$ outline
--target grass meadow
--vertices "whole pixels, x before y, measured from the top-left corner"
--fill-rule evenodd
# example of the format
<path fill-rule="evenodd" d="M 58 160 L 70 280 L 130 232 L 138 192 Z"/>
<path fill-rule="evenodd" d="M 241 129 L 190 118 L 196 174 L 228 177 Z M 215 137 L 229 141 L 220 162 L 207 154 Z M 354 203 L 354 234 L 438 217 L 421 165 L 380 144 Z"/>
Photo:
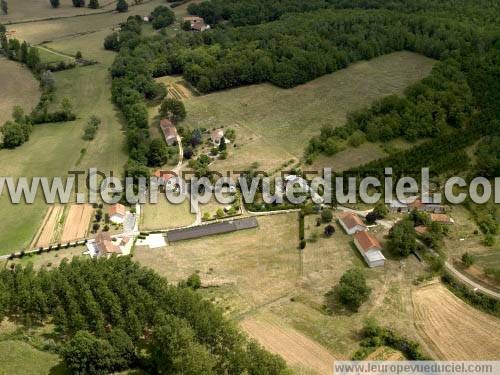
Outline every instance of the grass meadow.
<path fill-rule="evenodd" d="M 0 80 L 1 84 L 0 95 L 0 128 L 7 121 L 11 119 L 12 109 L 15 105 L 19 105 L 27 112 L 31 110 L 36 104 L 40 96 L 39 83 L 28 69 L 17 63 L 0 56 Z"/>
<path fill-rule="evenodd" d="M 280 326 L 288 327 L 303 334 L 324 347 L 337 359 L 350 357 L 357 348 L 359 330 L 367 317 L 374 316 L 383 324 L 388 324 L 406 335 L 417 338 L 412 324 L 411 281 L 424 267 L 413 258 L 409 258 L 402 263 L 388 260 L 385 269 L 368 269 L 352 245 L 351 237 L 344 234 L 337 224 L 335 236 L 327 240 L 321 234 L 323 227 L 315 227 L 316 216 L 308 216 L 306 223 L 306 236 L 308 243 L 302 254 L 298 249 L 298 219 L 296 213 L 257 218 L 260 226 L 255 229 L 172 244 L 162 249 L 137 248 L 134 254 L 135 260 L 155 270 L 172 282 L 177 282 L 197 271 L 205 288 L 201 290 L 205 296 L 216 303 L 235 321 L 240 322 L 250 319 L 278 322 Z M 363 306 L 358 314 L 335 312 L 331 315 L 324 311 L 325 295 L 337 283 L 344 271 L 353 267 L 362 268 L 373 291 L 369 301 Z"/>
<path fill-rule="evenodd" d="M 376 99 L 392 94 L 401 94 L 408 85 L 425 77 L 433 67 L 434 60 L 409 52 L 397 52 L 367 61 L 357 63 L 347 68 L 297 87 L 286 90 L 265 84 L 243 87 L 193 98 L 185 102 L 188 114 L 184 126 L 209 128 L 230 127 L 236 130 L 236 148 L 230 146 L 228 160 L 215 162 L 214 169 L 223 170 L 245 168 L 257 160 L 263 170 L 271 170 L 288 160 L 301 158 L 305 147 L 311 137 L 318 134 L 322 126 L 327 125 L 339 126 L 344 123 L 348 112 L 368 105 Z M 371 150 L 372 158 L 378 158 L 384 154 L 378 150 Z M 348 159 L 356 157 L 364 152 L 357 152 Z M 328 159 L 325 163 L 335 163 L 334 159 Z M 338 155 L 340 160 L 345 155 Z M 365 161 L 362 156 L 360 161 Z"/>

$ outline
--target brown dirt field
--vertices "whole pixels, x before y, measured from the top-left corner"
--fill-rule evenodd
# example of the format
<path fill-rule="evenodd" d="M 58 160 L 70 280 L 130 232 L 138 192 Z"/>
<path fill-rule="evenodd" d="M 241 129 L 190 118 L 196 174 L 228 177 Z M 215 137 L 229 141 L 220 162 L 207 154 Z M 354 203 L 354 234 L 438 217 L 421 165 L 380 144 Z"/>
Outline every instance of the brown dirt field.
<path fill-rule="evenodd" d="M 63 207 L 58 205 L 50 208 L 48 213 L 46 219 L 42 225 L 41 233 L 37 240 L 36 247 L 44 247 L 50 245 L 53 237 L 55 229 L 61 214 L 62 215 Z"/>
<path fill-rule="evenodd" d="M 258 320 L 254 318 L 245 319 L 241 324 L 242 328 L 252 337 L 268 350 L 283 357 L 283 358 L 289 365 L 310 370 L 318 374 L 331 374 L 334 360 L 334 357 L 323 347 L 294 329 L 270 320 Z"/>
<path fill-rule="evenodd" d="M 86 235 L 93 212 L 93 209 L 91 205 L 86 204 L 84 205 L 72 205 L 69 210 L 68 216 L 67 216 L 61 240 L 62 243 L 79 239 L 83 238 Z"/>
<path fill-rule="evenodd" d="M 448 360 L 497 360 L 500 356 L 500 319 L 494 317 L 473 308 L 454 295 L 441 284 L 437 283 L 420 288 L 412 293 L 415 316 L 415 324 L 420 335 L 429 345 L 439 359 Z"/>

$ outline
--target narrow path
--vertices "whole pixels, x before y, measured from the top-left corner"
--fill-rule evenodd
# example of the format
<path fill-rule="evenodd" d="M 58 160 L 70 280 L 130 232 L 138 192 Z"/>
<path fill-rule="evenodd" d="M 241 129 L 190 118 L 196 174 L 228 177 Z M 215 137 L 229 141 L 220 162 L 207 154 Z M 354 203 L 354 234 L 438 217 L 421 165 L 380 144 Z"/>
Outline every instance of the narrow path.
<path fill-rule="evenodd" d="M 500 293 L 491 290 L 482 285 L 475 282 L 455 268 L 451 263 L 445 261 L 445 266 L 447 270 L 451 272 L 454 276 L 461 280 L 464 283 L 471 287 L 476 291 L 478 290 L 484 294 L 494 298 L 500 301 Z"/>

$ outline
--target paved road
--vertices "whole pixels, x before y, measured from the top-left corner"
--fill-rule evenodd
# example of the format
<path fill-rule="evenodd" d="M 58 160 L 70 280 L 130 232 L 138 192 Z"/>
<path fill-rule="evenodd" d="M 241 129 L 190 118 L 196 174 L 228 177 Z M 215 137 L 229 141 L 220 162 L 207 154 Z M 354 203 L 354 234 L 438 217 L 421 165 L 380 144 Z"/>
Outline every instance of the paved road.
<path fill-rule="evenodd" d="M 458 270 L 449 262 L 445 262 L 445 268 L 449 271 L 456 277 L 464 283 L 471 287 L 476 291 L 477 290 L 484 294 L 494 298 L 500 301 L 500 294 L 485 287 L 475 282 L 462 273 Z"/>

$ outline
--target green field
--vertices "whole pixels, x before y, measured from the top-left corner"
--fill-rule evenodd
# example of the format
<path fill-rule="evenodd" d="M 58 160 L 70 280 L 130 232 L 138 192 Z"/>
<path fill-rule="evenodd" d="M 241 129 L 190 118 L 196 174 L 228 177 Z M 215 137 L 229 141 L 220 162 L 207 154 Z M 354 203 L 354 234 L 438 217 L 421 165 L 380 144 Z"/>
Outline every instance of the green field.
<path fill-rule="evenodd" d="M 136 6 L 130 7 L 128 12 L 124 13 L 111 12 L 107 11 L 99 11 L 95 14 L 84 16 L 65 18 L 60 18 L 35 22 L 28 22 L 11 25 L 7 25 L 8 30 L 14 32 L 16 38 L 25 40 L 32 44 L 37 44 L 90 33 L 113 27 L 118 25 L 132 15 L 148 15 L 154 7 L 165 4 L 165 0 L 152 0 Z M 102 45 L 103 40 L 99 40 L 99 44 Z"/>
<path fill-rule="evenodd" d="M 257 161 L 265 171 L 274 169 L 287 160 L 301 158 L 305 147 L 312 136 L 317 135 L 323 125 L 343 125 L 348 112 L 365 106 L 377 99 L 390 94 L 400 94 L 408 85 L 425 77 L 431 70 L 434 60 L 409 52 L 399 52 L 355 64 L 347 68 L 286 91 L 268 84 L 248 86 L 193 98 L 186 102 L 188 116 L 184 123 L 188 126 L 209 128 L 230 127 L 237 131 L 236 148 L 230 146 L 229 157 L 224 161 L 216 161 L 214 168 L 220 170 L 228 170 L 248 167 L 251 163 Z M 379 158 L 383 153 L 376 150 L 372 158 Z M 352 157 L 358 157 L 356 151 Z M 348 164 L 344 159 L 343 164 Z"/>
<path fill-rule="evenodd" d="M 293 328 L 327 348 L 337 358 L 348 358 L 357 348 L 358 342 L 357 333 L 366 318 L 372 315 L 383 324 L 389 324 L 400 332 L 417 339 L 412 323 L 411 282 L 424 267 L 413 258 L 407 259 L 402 273 L 399 261 L 388 261 L 384 268 L 368 269 L 352 245 L 352 238 L 343 233 L 340 227 L 335 224 L 336 232 L 331 239 L 321 237 L 322 228 L 315 227 L 316 216 L 306 216 L 306 238 L 309 242 L 301 255 L 298 249 L 298 224 L 297 213 L 258 218 L 260 228 L 172 244 L 163 249 L 137 248 L 133 259 L 144 265 L 151 267 L 172 282 L 177 282 L 198 271 L 203 284 L 214 286 L 201 290 L 205 296 L 219 305 L 229 316 L 238 321 L 265 316 Z M 358 314 L 335 313 L 331 315 L 325 313 L 322 306 L 325 302 L 325 295 L 338 281 L 343 272 L 352 267 L 359 267 L 364 270 L 368 283 L 373 290 L 370 300 L 363 306 Z M 316 240 L 312 239 L 315 232 L 319 235 Z"/>
<path fill-rule="evenodd" d="M 21 106 L 26 111 L 30 111 L 37 103 L 40 96 L 39 83 L 28 69 L 17 63 L 0 57 L 0 80 L 1 84 L 0 95 L 0 127 L 7 121 L 11 119 L 12 108 L 17 105 Z"/>
<path fill-rule="evenodd" d="M 76 121 L 67 123 L 36 125 L 29 141 L 16 150 L 0 150 L 0 175 L 17 177 L 22 176 L 30 177 L 37 176 L 64 176 L 71 169 L 85 170 L 91 167 L 96 167 L 103 171 L 113 171 L 120 174 L 127 159 L 124 147 L 124 137 L 120 120 L 111 102 L 109 80 L 107 66 L 100 64 L 56 73 L 56 105 L 65 97 L 70 98 L 78 116 Z M 1 255 L 28 245 L 40 225 L 47 207 L 41 199 L 32 205 L 11 205 L 3 195 L 0 204 L 0 209 L 4 214 L 0 232 L 2 242 Z M 82 139 L 83 130 L 88 119 L 93 113 L 103 119 L 95 140 L 89 143 Z M 82 148 L 86 150 L 84 156 L 80 157 Z"/>
<path fill-rule="evenodd" d="M 2 354 L 2 358 L 0 370 L 0 374 L 5 375 L 17 374 L 20 375 L 30 375 L 41 374 L 39 375 L 51 374 L 55 375 L 67 373 L 61 365 L 61 361 L 57 355 L 45 352 L 39 351 L 23 341 L 11 340 L 0 341 L 0 351 Z"/>

